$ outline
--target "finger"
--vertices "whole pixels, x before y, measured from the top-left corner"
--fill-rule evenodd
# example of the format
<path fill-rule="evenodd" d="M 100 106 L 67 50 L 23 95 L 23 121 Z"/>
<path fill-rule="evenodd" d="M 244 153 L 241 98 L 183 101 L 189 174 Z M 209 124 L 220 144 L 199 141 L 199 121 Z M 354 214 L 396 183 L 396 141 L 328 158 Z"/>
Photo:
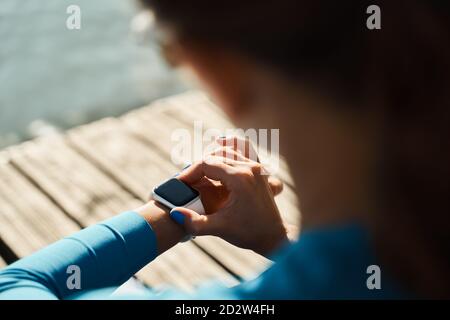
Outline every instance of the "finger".
<path fill-rule="evenodd" d="M 231 147 L 235 150 L 240 152 L 241 153 L 247 158 L 253 161 L 258 162 L 259 162 L 258 154 L 257 153 L 250 140 L 241 137 L 235 136 L 230 136 L 226 137 L 221 137 L 215 140 L 217 141 L 215 142 L 222 146 Z"/>
<path fill-rule="evenodd" d="M 196 163 L 192 165 L 180 174 L 178 178 L 184 182 L 190 185 L 194 184 L 200 180 L 205 177 L 218 181 L 220 181 L 223 185 L 228 186 L 233 182 L 235 169 L 222 161 L 219 157 L 209 157 L 204 160 Z"/>
<path fill-rule="evenodd" d="M 239 153 L 228 147 L 223 147 L 214 151 L 212 155 L 219 156 L 224 158 L 224 162 L 232 166 L 237 167 L 243 167 L 247 168 L 252 166 L 256 163 L 250 161 L 249 159 L 245 158 Z M 281 193 L 283 189 L 283 182 L 279 179 L 270 175 L 268 178 L 268 182 L 273 194 L 277 195 Z M 261 171 L 262 174 L 267 175 L 263 168 Z M 257 165 L 261 166 L 260 164 Z"/>
<path fill-rule="evenodd" d="M 242 161 L 249 161 L 249 159 L 245 157 L 239 152 L 235 150 L 231 147 L 220 147 L 213 151 L 210 155 L 213 156 L 224 157 L 222 158 L 228 159 Z"/>
<path fill-rule="evenodd" d="M 280 194 L 283 190 L 283 182 L 279 179 L 275 177 L 271 176 L 268 177 L 268 182 L 271 189 L 274 195 L 276 195 Z"/>
<path fill-rule="evenodd" d="M 262 164 L 246 159 L 244 161 L 222 158 L 224 157 L 219 157 L 217 160 L 221 161 L 225 163 L 229 166 L 236 169 L 238 171 L 241 169 L 249 170 L 250 171 L 254 174 L 259 176 L 260 175 L 268 176 L 267 171 Z"/>
<path fill-rule="evenodd" d="M 177 207 L 171 210 L 170 215 L 175 222 L 183 226 L 186 232 L 191 235 L 195 236 L 208 235 L 218 235 L 222 227 L 223 229 L 223 222 L 219 213 L 215 213 L 210 215 L 201 215 L 194 211 L 183 207 Z"/>

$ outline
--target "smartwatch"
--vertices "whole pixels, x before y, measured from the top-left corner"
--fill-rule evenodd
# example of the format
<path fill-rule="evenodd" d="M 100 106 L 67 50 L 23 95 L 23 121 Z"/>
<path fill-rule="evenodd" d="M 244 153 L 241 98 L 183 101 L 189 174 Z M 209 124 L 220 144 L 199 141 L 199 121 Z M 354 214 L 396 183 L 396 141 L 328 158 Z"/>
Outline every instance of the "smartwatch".
<path fill-rule="evenodd" d="M 200 196 L 199 192 L 180 180 L 176 178 L 171 178 L 164 182 L 160 185 L 153 189 L 151 196 L 154 200 L 170 209 L 177 207 L 184 207 L 192 210 L 200 214 L 205 214 L 205 212 Z M 192 236 L 188 235 L 187 237 L 182 240 L 183 242 L 192 239 Z"/>

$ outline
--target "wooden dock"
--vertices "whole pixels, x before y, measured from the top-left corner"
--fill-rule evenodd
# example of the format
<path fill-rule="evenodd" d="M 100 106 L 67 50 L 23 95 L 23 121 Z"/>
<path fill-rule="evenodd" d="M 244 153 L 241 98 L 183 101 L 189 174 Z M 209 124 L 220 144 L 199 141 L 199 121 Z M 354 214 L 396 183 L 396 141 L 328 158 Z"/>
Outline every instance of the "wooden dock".
<path fill-rule="evenodd" d="M 0 268 L 84 227 L 121 212 L 138 206 L 148 199 L 149 190 L 163 180 L 181 170 L 170 159 L 170 151 L 173 145 L 171 134 L 176 128 L 185 128 L 192 132 L 194 120 L 203 121 L 205 128 L 232 128 L 220 110 L 208 100 L 205 94 L 195 91 L 159 100 L 147 106 L 130 112 L 119 118 L 107 118 L 72 129 L 65 133 L 40 138 L 0 151 Z M 186 243 L 179 244 L 159 257 L 139 272 L 136 276 L 151 287 L 158 289 L 170 285 L 190 291 L 201 282 L 215 279 L 230 287 L 245 279 L 255 277 L 270 264 L 268 260 L 252 251 L 240 249 L 216 237 L 205 236 Z M 291 223 L 298 221 L 297 205 L 290 178 L 285 169 L 278 175 L 285 181 L 285 190 L 276 199 L 284 218 Z"/>

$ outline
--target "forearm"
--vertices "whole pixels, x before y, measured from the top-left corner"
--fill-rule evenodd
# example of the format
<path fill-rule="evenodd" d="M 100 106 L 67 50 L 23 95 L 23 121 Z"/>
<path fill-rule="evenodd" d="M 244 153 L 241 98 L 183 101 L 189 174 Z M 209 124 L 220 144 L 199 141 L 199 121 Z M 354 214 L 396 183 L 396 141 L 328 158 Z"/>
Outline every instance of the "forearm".
<path fill-rule="evenodd" d="M 28 257 L 22 259 L 0 271 L 0 297 L 6 299 L 15 297 L 40 299 L 45 298 L 65 298 L 72 294 L 85 290 L 103 287 L 115 287 L 120 285 L 158 255 L 177 243 L 183 236 L 183 232 L 180 227 L 173 223 L 165 210 L 151 202 L 136 210 L 125 213 L 85 229 L 73 235 L 59 241 L 43 249 Z M 67 270 L 72 265 L 80 271 L 80 288 L 72 288 L 67 285 L 67 279 L 73 274 Z"/>

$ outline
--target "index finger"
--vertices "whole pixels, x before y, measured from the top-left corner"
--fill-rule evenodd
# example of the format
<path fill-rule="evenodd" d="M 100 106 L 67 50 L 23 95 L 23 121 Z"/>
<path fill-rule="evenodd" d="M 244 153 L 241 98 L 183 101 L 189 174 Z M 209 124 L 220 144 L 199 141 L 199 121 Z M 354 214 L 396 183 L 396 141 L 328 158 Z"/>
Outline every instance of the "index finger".
<path fill-rule="evenodd" d="M 233 178 L 232 174 L 236 169 L 226 164 L 217 157 L 210 157 L 202 161 L 196 163 L 192 165 L 181 173 L 178 177 L 179 179 L 188 184 L 193 184 L 205 177 L 209 178 L 213 180 L 220 181 L 224 186 L 229 186 Z"/>
<path fill-rule="evenodd" d="M 224 147 L 230 147 L 237 151 L 241 153 L 247 158 L 255 162 L 259 162 L 259 158 L 257 153 L 252 143 L 249 139 L 237 136 L 230 136 L 226 137 L 221 137 L 216 140 L 216 143 Z"/>

